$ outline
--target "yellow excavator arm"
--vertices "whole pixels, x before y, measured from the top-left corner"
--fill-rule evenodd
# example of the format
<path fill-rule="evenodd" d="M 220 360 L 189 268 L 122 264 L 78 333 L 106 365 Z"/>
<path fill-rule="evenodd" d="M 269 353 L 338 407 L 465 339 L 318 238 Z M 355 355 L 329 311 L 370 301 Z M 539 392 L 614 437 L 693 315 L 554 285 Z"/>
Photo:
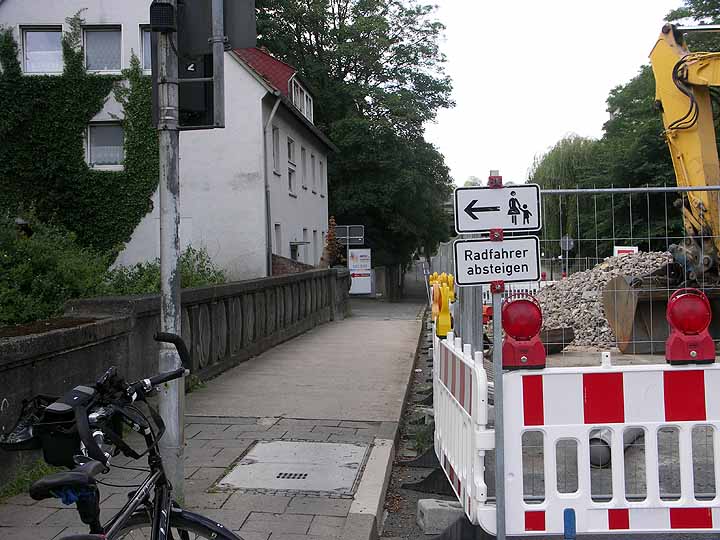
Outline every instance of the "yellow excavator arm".
<path fill-rule="evenodd" d="M 656 83 L 656 105 L 662 113 L 666 140 L 671 154 L 677 184 L 683 187 L 720 186 L 720 163 L 718 156 L 710 93 L 713 86 L 720 86 L 720 53 L 692 53 L 688 50 L 681 29 L 666 23 L 650 55 L 650 59 Z M 698 191 L 687 193 L 687 201 L 683 207 L 685 229 L 688 238 L 680 248 L 682 261 L 692 267 L 696 276 L 717 267 L 720 254 L 720 211 L 717 192 Z"/>

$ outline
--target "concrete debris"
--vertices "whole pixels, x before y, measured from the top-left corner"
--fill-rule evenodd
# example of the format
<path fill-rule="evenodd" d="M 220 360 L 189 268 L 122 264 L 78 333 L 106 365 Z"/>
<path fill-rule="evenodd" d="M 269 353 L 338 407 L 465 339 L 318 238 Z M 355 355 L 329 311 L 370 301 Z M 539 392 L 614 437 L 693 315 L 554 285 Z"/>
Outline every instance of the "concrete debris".
<path fill-rule="evenodd" d="M 645 276 L 662 267 L 673 259 L 668 252 L 649 252 L 610 257 L 589 270 L 572 274 L 567 278 L 541 289 L 537 296 L 543 308 L 543 328 L 550 329 L 564 327 L 573 327 L 575 338 L 571 345 L 584 346 L 609 347 L 615 343 L 615 337 L 606 319 L 602 303 L 602 293 L 605 286 L 611 279 L 619 275 L 630 276 Z"/>

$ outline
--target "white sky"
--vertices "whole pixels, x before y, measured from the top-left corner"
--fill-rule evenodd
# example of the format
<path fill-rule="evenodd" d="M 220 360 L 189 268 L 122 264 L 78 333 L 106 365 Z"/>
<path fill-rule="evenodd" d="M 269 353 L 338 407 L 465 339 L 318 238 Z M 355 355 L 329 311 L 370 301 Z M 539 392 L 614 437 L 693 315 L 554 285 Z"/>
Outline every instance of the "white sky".
<path fill-rule="evenodd" d="M 681 0 L 520 0 L 513 1 L 474 0 L 434 0 L 439 7 L 438 17 L 447 27 L 442 48 L 448 59 L 446 70 L 453 80 L 455 108 L 439 112 L 437 123 L 428 125 L 426 136 L 444 154 L 456 184 L 461 185 L 472 175 L 486 180 L 490 169 L 499 169 L 505 181 L 524 182 L 535 155 L 543 153 L 566 134 L 600 137 L 603 124 L 608 118 L 605 101 L 611 89 L 630 80 L 644 64 L 660 32 L 665 14 L 682 4 Z"/>

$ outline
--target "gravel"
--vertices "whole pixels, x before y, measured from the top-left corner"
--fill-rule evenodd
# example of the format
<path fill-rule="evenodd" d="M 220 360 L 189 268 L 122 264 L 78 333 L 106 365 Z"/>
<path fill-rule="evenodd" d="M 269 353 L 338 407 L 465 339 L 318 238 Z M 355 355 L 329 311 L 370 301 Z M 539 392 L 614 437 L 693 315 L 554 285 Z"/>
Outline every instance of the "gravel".
<path fill-rule="evenodd" d="M 602 303 L 602 293 L 605 286 L 611 279 L 619 275 L 632 276 L 644 276 L 662 267 L 673 259 L 668 252 L 649 252 L 610 257 L 589 270 L 572 274 L 567 278 L 541 289 L 537 296 L 543 308 L 544 329 L 572 327 L 576 336 L 571 345 L 606 347 L 613 345 L 615 341 L 613 333 L 606 319 Z"/>

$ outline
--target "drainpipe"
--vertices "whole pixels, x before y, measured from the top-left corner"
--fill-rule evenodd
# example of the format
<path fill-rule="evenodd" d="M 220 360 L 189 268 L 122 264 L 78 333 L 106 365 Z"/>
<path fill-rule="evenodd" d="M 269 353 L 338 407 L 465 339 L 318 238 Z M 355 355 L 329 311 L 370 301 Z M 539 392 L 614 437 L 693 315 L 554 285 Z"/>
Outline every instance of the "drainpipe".
<path fill-rule="evenodd" d="M 267 135 L 268 129 L 271 125 L 281 101 L 280 95 L 275 92 L 276 100 L 267 121 L 264 126 L 263 133 L 264 159 L 265 206 L 266 214 L 266 257 L 267 275 L 272 277 L 272 224 L 270 198 L 270 186 L 269 175 Z"/>

